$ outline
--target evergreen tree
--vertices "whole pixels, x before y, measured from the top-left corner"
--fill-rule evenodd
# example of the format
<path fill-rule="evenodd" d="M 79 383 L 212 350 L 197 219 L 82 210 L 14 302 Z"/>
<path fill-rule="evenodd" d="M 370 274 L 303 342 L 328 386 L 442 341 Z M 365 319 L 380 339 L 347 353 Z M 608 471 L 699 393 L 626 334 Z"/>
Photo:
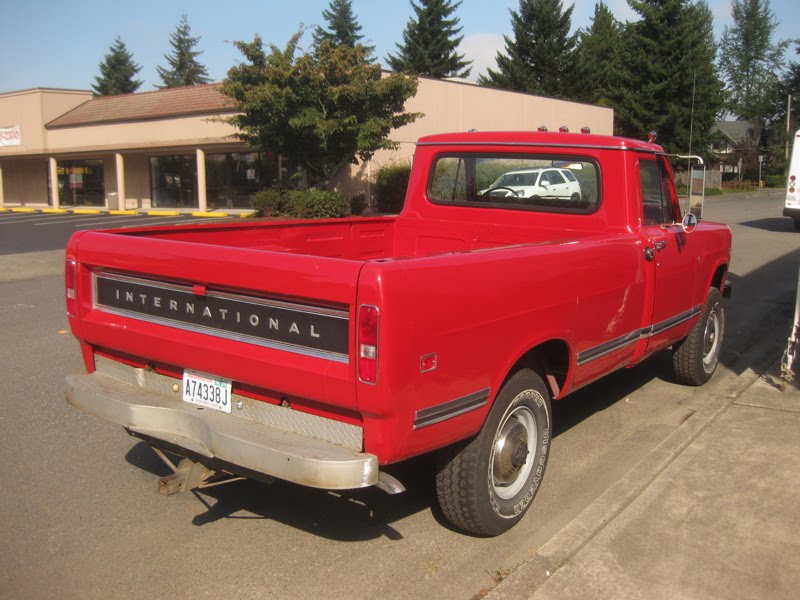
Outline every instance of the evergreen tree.
<path fill-rule="evenodd" d="M 511 11 L 513 39 L 505 36 L 505 53 L 497 52 L 497 70 L 488 69 L 486 76 L 479 79 L 479 84 L 559 98 L 570 98 L 575 84 L 575 55 L 576 35 L 570 35 L 572 13 L 574 5 L 564 10 L 561 0 L 520 0 L 518 12 Z"/>
<path fill-rule="evenodd" d="M 142 68 L 133 61 L 133 55 L 128 51 L 126 46 L 118 35 L 113 44 L 109 49 L 109 53 L 105 55 L 104 60 L 99 64 L 100 74 L 95 77 L 95 82 L 92 87 L 96 96 L 106 96 L 133 93 L 143 84 L 142 80 L 133 79 Z"/>
<path fill-rule="evenodd" d="M 623 79 L 621 71 L 622 37 L 623 28 L 602 0 L 595 7 L 595 11 L 589 29 L 578 32 L 578 43 L 576 51 L 576 70 L 575 85 L 572 95 L 574 99 L 603 106 L 609 106 L 612 98 L 618 95 L 618 91 Z"/>
<path fill-rule="evenodd" d="M 713 37 L 711 12 L 704 2 L 691 3 L 687 0 L 628 0 L 629 4 L 641 16 L 639 20 L 627 24 L 624 35 L 623 67 L 624 81 L 613 101 L 617 127 L 622 134 L 641 139 L 650 130 L 658 131 L 658 140 L 669 152 L 680 153 L 692 152 L 700 153 L 710 146 L 710 131 L 722 105 L 722 84 L 715 66 L 716 45 Z"/>
<path fill-rule="evenodd" d="M 173 52 L 164 56 L 170 68 L 157 67 L 157 71 L 164 85 L 157 87 L 161 89 L 204 84 L 210 81 L 206 67 L 198 62 L 197 58 L 202 52 L 194 49 L 201 38 L 192 36 L 187 16 L 183 14 L 175 30 L 170 37 L 170 43 Z"/>
<path fill-rule="evenodd" d="M 726 108 L 742 120 L 762 120 L 770 111 L 769 100 L 779 82 L 784 65 L 783 56 L 789 41 L 771 42 L 778 23 L 769 7 L 769 0 L 732 0 L 733 25 L 724 29 L 721 41 L 720 69 L 727 84 L 725 92 Z"/>
<path fill-rule="evenodd" d="M 392 70 L 439 78 L 450 77 L 468 77 L 471 69 L 471 61 L 464 60 L 464 55 L 455 52 L 464 36 L 458 36 L 462 28 L 457 26 L 459 18 L 451 16 L 460 5 L 461 0 L 454 4 L 447 0 L 420 0 L 418 5 L 412 0 L 411 4 L 416 16 L 409 19 L 403 34 L 403 44 L 396 44 L 399 54 L 387 56 L 387 61 Z"/>
<path fill-rule="evenodd" d="M 327 30 L 317 25 L 313 32 L 314 47 L 318 48 L 322 42 L 327 42 L 335 47 L 341 45 L 352 47 L 361 44 L 367 51 L 369 57 L 374 51 L 374 46 L 367 45 L 362 42 L 364 36 L 360 34 L 362 28 L 353 13 L 351 0 L 332 0 L 328 8 L 321 13 L 328 25 Z"/>

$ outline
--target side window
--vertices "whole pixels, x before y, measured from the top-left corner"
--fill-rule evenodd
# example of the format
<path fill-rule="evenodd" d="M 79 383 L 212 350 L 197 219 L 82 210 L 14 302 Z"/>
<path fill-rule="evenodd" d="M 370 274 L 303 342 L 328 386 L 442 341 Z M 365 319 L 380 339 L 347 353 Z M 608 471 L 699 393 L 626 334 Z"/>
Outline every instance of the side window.
<path fill-rule="evenodd" d="M 665 169 L 655 160 L 640 159 L 639 168 L 643 214 L 643 224 L 647 226 L 674 222 L 674 217 L 669 185 L 669 178 Z"/>

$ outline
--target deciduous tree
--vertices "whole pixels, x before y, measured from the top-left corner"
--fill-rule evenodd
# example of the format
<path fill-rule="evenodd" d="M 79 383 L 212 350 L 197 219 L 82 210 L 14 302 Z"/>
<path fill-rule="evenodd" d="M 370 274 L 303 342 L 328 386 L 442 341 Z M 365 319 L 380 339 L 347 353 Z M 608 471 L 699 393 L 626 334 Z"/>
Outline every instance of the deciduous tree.
<path fill-rule="evenodd" d="M 733 0 L 731 7 L 733 23 L 724 29 L 720 46 L 720 70 L 726 82 L 725 95 L 726 109 L 742 120 L 762 120 L 771 112 L 770 100 L 779 84 L 784 67 L 784 54 L 789 41 L 772 41 L 778 23 L 769 7 L 769 0 Z"/>
<path fill-rule="evenodd" d="M 420 114 L 405 112 L 405 103 L 417 90 L 417 78 L 399 74 L 383 77 L 379 66 L 367 63 L 368 50 L 363 46 L 334 46 L 325 41 L 320 42 L 314 52 L 300 53 L 298 45 L 303 31 L 294 35 L 283 50 L 271 44 L 268 52 L 258 35 L 252 42 L 234 41 L 245 61 L 230 69 L 221 90 L 234 100 L 240 113 L 226 120 L 240 131 L 237 135 L 253 149 L 278 153 L 302 167 L 311 186 L 331 188 L 338 173 L 349 164 L 370 159 L 377 150 L 398 147 L 389 137 L 392 130 L 414 121 Z"/>
<path fill-rule="evenodd" d="M 471 69 L 471 61 L 464 60 L 464 55 L 456 53 L 463 36 L 458 35 L 462 28 L 457 26 L 459 22 L 457 17 L 452 16 L 456 9 L 461 5 L 460 1 L 453 3 L 448 0 L 420 0 L 418 4 L 410 0 L 415 16 L 409 19 L 403 34 L 403 44 L 396 44 L 399 53 L 387 56 L 388 65 L 396 72 L 403 72 L 439 78 L 450 77 L 468 77 Z"/>
<path fill-rule="evenodd" d="M 108 96 L 135 92 L 143 84 L 142 80 L 136 80 L 135 77 L 142 68 L 134 62 L 132 54 L 128 51 L 126 46 L 118 35 L 99 66 L 100 74 L 95 77 L 95 82 L 92 87 L 96 96 Z"/>
<path fill-rule="evenodd" d="M 171 53 L 164 55 L 169 68 L 157 67 L 157 71 L 163 83 L 160 88 L 170 88 L 203 84 L 210 81 L 206 67 L 196 60 L 202 52 L 194 49 L 201 38 L 191 36 L 191 29 L 189 25 L 187 15 L 183 14 L 175 30 L 170 37 Z"/>

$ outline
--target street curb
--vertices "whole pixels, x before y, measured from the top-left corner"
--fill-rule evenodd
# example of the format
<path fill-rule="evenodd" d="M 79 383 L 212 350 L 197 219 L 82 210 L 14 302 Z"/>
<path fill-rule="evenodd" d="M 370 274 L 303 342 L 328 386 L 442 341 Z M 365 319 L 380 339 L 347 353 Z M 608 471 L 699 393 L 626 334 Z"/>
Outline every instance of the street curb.
<path fill-rule="evenodd" d="M 742 387 L 731 398 L 727 392 L 721 396 L 714 396 L 708 404 L 696 412 L 655 448 L 621 479 L 612 485 L 574 519 L 539 548 L 533 558 L 524 563 L 485 596 L 491 600 L 528 598 L 571 558 L 597 535 L 650 486 L 653 482 L 675 459 L 733 403 L 734 399 L 759 380 L 762 374 L 748 369 L 730 386 L 740 382 Z"/>
<path fill-rule="evenodd" d="M 190 216 L 197 217 L 208 217 L 212 218 L 219 217 L 225 217 L 229 216 L 227 212 L 219 212 L 215 211 L 211 212 L 205 211 L 192 212 Z"/>
<path fill-rule="evenodd" d="M 690 444 L 714 422 L 747 390 L 767 372 L 775 360 L 767 358 L 774 355 L 772 346 L 778 347 L 772 335 L 766 335 L 751 347 L 751 352 L 753 367 L 746 369 L 721 391 L 709 393 L 707 402 L 677 428 L 619 480 L 608 488 L 576 517 L 541 546 L 533 557 L 519 566 L 484 597 L 492 600 L 516 600 L 529 597 L 618 516 L 652 484 L 660 475 Z"/>
<path fill-rule="evenodd" d="M 182 214 L 178 211 L 162 210 L 149 210 L 144 212 L 149 216 L 179 216 Z"/>

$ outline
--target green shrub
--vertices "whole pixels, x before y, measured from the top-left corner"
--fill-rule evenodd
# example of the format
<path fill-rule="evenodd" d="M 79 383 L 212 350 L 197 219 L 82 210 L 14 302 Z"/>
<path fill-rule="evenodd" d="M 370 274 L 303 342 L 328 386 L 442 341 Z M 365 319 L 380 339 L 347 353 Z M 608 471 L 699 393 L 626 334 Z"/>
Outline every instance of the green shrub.
<path fill-rule="evenodd" d="M 378 212 L 383 213 L 399 213 L 403 207 L 411 169 L 410 165 L 388 165 L 380 168 L 377 175 L 376 186 L 376 207 Z"/>
<path fill-rule="evenodd" d="M 285 201 L 288 190 L 281 188 L 271 188 L 254 193 L 250 197 L 252 206 L 255 211 L 257 216 L 266 217 L 272 217 L 283 216 L 285 209 Z"/>
<path fill-rule="evenodd" d="M 764 178 L 766 187 L 777 188 L 782 188 L 786 183 L 786 177 L 782 175 L 766 175 Z"/>
<path fill-rule="evenodd" d="M 314 189 L 306 190 L 291 190 L 286 197 L 286 212 L 288 216 L 311 219 L 342 217 L 350 213 L 350 201 L 344 196 L 336 192 Z"/>
<path fill-rule="evenodd" d="M 291 190 L 276 188 L 272 188 L 255 193 L 251 197 L 253 207 L 260 216 L 273 217 L 285 217 L 307 219 L 333 218 L 346 216 L 350 211 L 350 202 L 346 197 L 339 193 L 316 189 L 300 190 Z"/>
<path fill-rule="evenodd" d="M 717 188 L 705 188 L 704 191 L 704 195 L 707 196 L 718 196 L 723 194 L 723 191 Z"/>
<path fill-rule="evenodd" d="M 362 214 L 366 207 L 367 203 L 366 194 L 360 193 L 355 195 L 350 198 L 350 212 L 354 215 L 358 215 Z"/>

